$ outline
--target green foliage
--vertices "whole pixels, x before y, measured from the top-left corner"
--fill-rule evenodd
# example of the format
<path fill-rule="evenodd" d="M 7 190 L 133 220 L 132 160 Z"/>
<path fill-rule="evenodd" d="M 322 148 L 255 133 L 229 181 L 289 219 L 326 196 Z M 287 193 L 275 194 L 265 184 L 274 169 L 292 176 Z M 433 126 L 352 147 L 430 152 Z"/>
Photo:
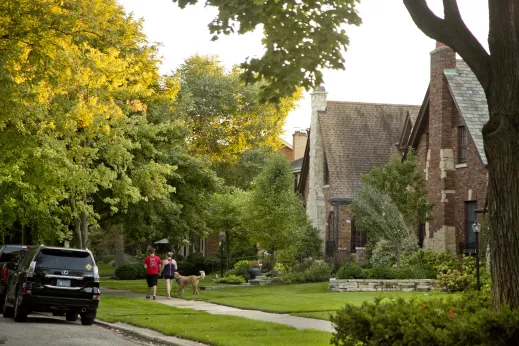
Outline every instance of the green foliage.
<path fill-rule="evenodd" d="M 455 269 L 449 269 L 444 273 L 438 273 L 438 281 L 440 288 L 447 291 L 454 292 L 458 292 L 466 290 L 469 286 L 472 278 L 472 274 L 465 271 L 461 272 Z"/>
<path fill-rule="evenodd" d="M 278 278 L 274 278 L 273 281 L 274 284 L 285 284 L 302 283 L 321 282 L 325 282 L 329 280 L 332 275 L 332 269 L 331 265 L 322 260 L 317 260 L 311 262 L 304 270 L 300 271 L 296 271 L 292 270 L 291 272 L 281 274 Z"/>
<path fill-rule="evenodd" d="M 293 191 L 292 175 L 287 159 L 280 155 L 274 155 L 267 162 L 265 167 L 255 180 L 253 190 L 248 193 L 248 197 L 244 205 L 242 224 L 244 228 L 248 230 L 252 241 L 259 244 L 263 248 L 273 255 L 279 250 L 285 249 L 291 246 L 299 228 L 303 225 L 306 219 L 301 202 Z"/>
<path fill-rule="evenodd" d="M 406 301 L 401 298 L 394 300 L 376 299 L 374 303 L 365 302 L 359 307 L 349 305 L 330 318 L 336 330 L 332 338 L 332 344 L 337 345 L 368 345 L 451 345 L 457 346 L 472 345 L 510 345 L 519 343 L 518 333 L 519 327 L 519 312 L 505 309 L 498 313 L 492 312 L 490 297 L 484 294 L 471 294 L 456 298 L 431 300 L 427 302 L 416 300 Z"/>
<path fill-rule="evenodd" d="M 393 243 L 385 239 L 379 239 L 375 244 L 371 253 L 369 261 L 373 266 L 380 265 L 391 265 L 396 264 L 397 260 L 395 252 Z M 401 251 L 402 255 L 409 253 L 414 253 L 418 248 L 415 235 L 410 236 L 405 238 L 402 242 Z"/>
<path fill-rule="evenodd" d="M 254 261 L 248 260 L 240 260 L 234 264 L 234 268 L 236 269 L 240 268 L 244 268 L 248 270 L 249 269 L 252 267 L 252 262 Z"/>
<path fill-rule="evenodd" d="M 407 225 L 414 229 L 421 221 L 430 221 L 429 212 L 432 210 L 433 204 L 427 200 L 427 191 L 425 178 L 423 172 L 419 172 L 416 154 L 411 150 L 407 153 L 405 161 L 400 155 L 395 154 L 388 163 L 383 166 L 374 168 L 367 174 L 362 175 L 362 180 L 364 184 L 368 184 L 387 194 L 395 204 L 402 215 Z"/>
<path fill-rule="evenodd" d="M 311 258 L 316 259 L 322 257 L 322 252 L 323 240 L 318 229 L 312 226 L 311 222 L 308 218 L 303 226 L 299 229 L 297 235 L 296 240 L 297 252 L 296 257 L 300 260 L 307 258 Z"/>
<path fill-rule="evenodd" d="M 381 265 L 379 265 L 367 270 L 368 271 L 367 278 L 372 279 L 395 279 L 395 272 L 392 267 Z"/>
<path fill-rule="evenodd" d="M 368 276 L 367 275 L 363 268 L 359 265 L 354 263 L 346 263 L 337 271 L 336 276 L 337 279 L 364 279 Z"/>
<path fill-rule="evenodd" d="M 146 271 L 142 263 L 128 263 L 120 266 L 115 272 L 116 277 L 120 280 L 131 280 L 142 279 L 146 277 Z"/>
<path fill-rule="evenodd" d="M 223 278 L 218 279 L 214 282 L 218 283 L 237 284 L 242 284 L 246 283 L 246 278 L 245 280 L 242 276 L 230 275 Z"/>
<path fill-rule="evenodd" d="M 357 193 L 352 204 L 352 209 L 355 216 L 355 220 L 357 228 L 368 235 L 374 242 L 384 241 L 379 249 L 379 253 L 388 251 L 382 249 L 390 249 L 394 255 L 397 265 L 400 266 L 400 257 L 407 245 L 411 243 L 417 244 L 416 236 L 406 223 L 401 212 L 388 194 L 369 184 L 365 184 Z M 375 248 L 371 255 L 371 259 L 376 255 Z M 379 254 L 377 260 L 381 257 Z"/>
<path fill-rule="evenodd" d="M 344 59 L 342 53 L 348 46 L 349 40 L 343 28 L 343 24 L 360 25 L 361 21 L 355 8 L 356 0 L 336 0 L 327 2 L 325 6 L 318 2 L 299 2 L 295 1 L 283 2 L 269 2 L 241 0 L 230 2 L 219 0 L 209 0 L 204 4 L 218 8 L 218 16 L 208 25 L 214 41 L 221 35 L 228 35 L 237 31 L 240 34 L 254 31 L 257 27 L 261 27 L 264 33 L 263 43 L 266 53 L 260 58 L 253 58 L 242 64 L 243 69 L 242 78 L 247 82 L 267 80 L 269 84 L 263 86 L 263 98 L 277 100 L 281 96 L 291 95 L 299 85 L 307 89 L 316 87 L 323 83 L 321 68 L 344 69 Z M 182 8 L 189 4 L 195 4 L 198 0 L 173 0 Z"/>
<path fill-rule="evenodd" d="M 233 169 L 241 155 L 251 150 L 263 150 L 270 154 L 281 145 L 279 138 L 283 131 L 282 127 L 290 111 L 294 109 L 296 102 L 301 98 L 301 93 L 295 90 L 274 104 L 268 104 L 260 103 L 259 94 L 264 83 L 249 86 L 240 79 L 237 69 L 227 73 L 221 63 L 214 57 L 196 55 L 187 59 L 177 70 L 174 77 L 179 80 L 181 86 L 176 107 L 185 112 L 184 118 L 190 130 L 189 150 L 193 154 L 207 156 L 229 182 L 235 182 L 239 186 L 247 188 L 250 170 L 241 177 L 241 171 Z M 233 173 L 237 173 L 238 177 L 228 177 Z M 253 162 L 258 158 L 252 157 Z"/>
<path fill-rule="evenodd" d="M 116 256 L 114 255 L 107 255 L 103 257 L 103 263 L 107 264 L 114 260 L 115 260 Z"/>

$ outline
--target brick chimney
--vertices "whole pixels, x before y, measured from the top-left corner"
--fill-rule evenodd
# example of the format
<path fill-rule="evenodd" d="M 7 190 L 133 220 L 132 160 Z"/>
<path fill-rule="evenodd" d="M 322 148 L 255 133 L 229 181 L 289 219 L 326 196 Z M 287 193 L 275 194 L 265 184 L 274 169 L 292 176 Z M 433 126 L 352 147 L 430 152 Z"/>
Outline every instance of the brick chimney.
<path fill-rule="evenodd" d="M 429 241 L 435 240 L 438 250 L 447 251 L 452 253 L 456 252 L 455 234 L 454 175 L 455 171 L 452 139 L 453 124 L 452 120 L 455 106 L 448 87 L 448 82 L 445 76 L 445 70 L 451 70 L 456 68 L 456 52 L 442 42 L 436 42 L 436 48 L 430 53 L 431 59 L 430 68 L 429 103 L 429 148 L 426 165 L 428 184 L 430 186 L 429 197 L 435 204 L 432 214 L 437 216 L 428 226 L 428 239 L 426 239 L 426 247 Z M 440 238 L 442 243 L 439 247 Z"/>
<path fill-rule="evenodd" d="M 293 134 L 293 159 L 296 160 L 302 158 L 304 155 L 307 139 L 308 136 L 306 131 L 295 131 Z"/>

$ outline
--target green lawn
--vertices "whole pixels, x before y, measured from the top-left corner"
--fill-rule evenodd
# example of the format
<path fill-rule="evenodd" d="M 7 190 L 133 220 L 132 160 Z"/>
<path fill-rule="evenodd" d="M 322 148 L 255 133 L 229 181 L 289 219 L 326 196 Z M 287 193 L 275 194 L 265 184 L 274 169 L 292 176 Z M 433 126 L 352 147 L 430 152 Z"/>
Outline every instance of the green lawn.
<path fill-rule="evenodd" d="M 424 299 L 445 296 L 445 293 L 431 292 L 426 294 L 422 292 L 331 292 L 327 291 L 328 283 L 316 283 L 292 285 L 268 286 L 241 287 L 202 291 L 199 296 L 194 296 L 189 288 L 185 291 L 185 299 L 201 300 L 234 307 L 280 313 L 288 313 L 292 315 L 303 316 L 322 319 L 328 319 L 330 314 L 342 308 L 346 303 L 358 305 L 365 301 L 371 301 L 378 297 L 389 297 L 394 298 L 398 297 Z M 128 281 L 108 280 L 102 280 L 101 287 L 129 290 L 144 294 L 146 290 L 145 280 Z M 159 281 L 158 294 L 165 295 L 165 285 L 164 281 Z"/>
<path fill-rule="evenodd" d="M 104 296 L 100 302 L 97 318 L 109 322 L 124 322 L 141 327 L 153 329 L 164 334 L 198 341 L 212 345 L 247 346 L 264 345 L 279 346 L 302 345 L 329 345 L 331 333 L 312 330 L 298 330 L 292 327 L 280 324 L 252 320 L 234 316 L 214 315 L 204 312 L 187 309 L 180 309 L 149 301 L 130 298 Z"/>
<path fill-rule="evenodd" d="M 109 277 L 107 278 L 114 276 L 115 272 L 115 268 L 112 266 L 108 264 L 101 262 L 97 263 L 96 264 L 99 270 L 100 277 Z"/>

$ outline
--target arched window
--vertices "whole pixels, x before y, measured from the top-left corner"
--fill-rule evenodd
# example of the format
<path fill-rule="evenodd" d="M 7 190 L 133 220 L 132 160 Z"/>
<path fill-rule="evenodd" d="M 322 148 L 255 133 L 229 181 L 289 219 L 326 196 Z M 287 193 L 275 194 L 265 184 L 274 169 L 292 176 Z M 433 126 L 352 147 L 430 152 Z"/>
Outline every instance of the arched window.
<path fill-rule="evenodd" d="M 338 247 L 337 240 L 337 235 L 335 223 L 335 215 L 334 211 L 331 211 L 328 216 L 327 229 L 326 241 L 325 248 L 325 253 L 327 257 L 332 257 L 335 253 Z"/>

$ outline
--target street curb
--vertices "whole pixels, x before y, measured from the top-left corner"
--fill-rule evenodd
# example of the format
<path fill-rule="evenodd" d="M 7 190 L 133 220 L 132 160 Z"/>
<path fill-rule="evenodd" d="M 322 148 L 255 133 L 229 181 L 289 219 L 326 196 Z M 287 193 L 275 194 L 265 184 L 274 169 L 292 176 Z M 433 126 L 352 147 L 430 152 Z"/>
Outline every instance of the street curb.
<path fill-rule="evenodd" d="M 161 344 L 175 346 L 180 346 L 193 345 L 195 344 L 200 345 L 204 344 L 189 340 L 182 340 L 180 339 L 177 341 L 168 340 L 168 338 L 177 338 L 175 337 L 169 337 L 165 335 L 161 337 L 149 335 L 135 330 L 130 327 L 126 327 L 106 322 L 96 319 L 95 324 L 105 327 L 112 328 L 131 335 L 140 339 Z M 145 328 L 138 327 L 138 328 L 145 329 Z"/>

